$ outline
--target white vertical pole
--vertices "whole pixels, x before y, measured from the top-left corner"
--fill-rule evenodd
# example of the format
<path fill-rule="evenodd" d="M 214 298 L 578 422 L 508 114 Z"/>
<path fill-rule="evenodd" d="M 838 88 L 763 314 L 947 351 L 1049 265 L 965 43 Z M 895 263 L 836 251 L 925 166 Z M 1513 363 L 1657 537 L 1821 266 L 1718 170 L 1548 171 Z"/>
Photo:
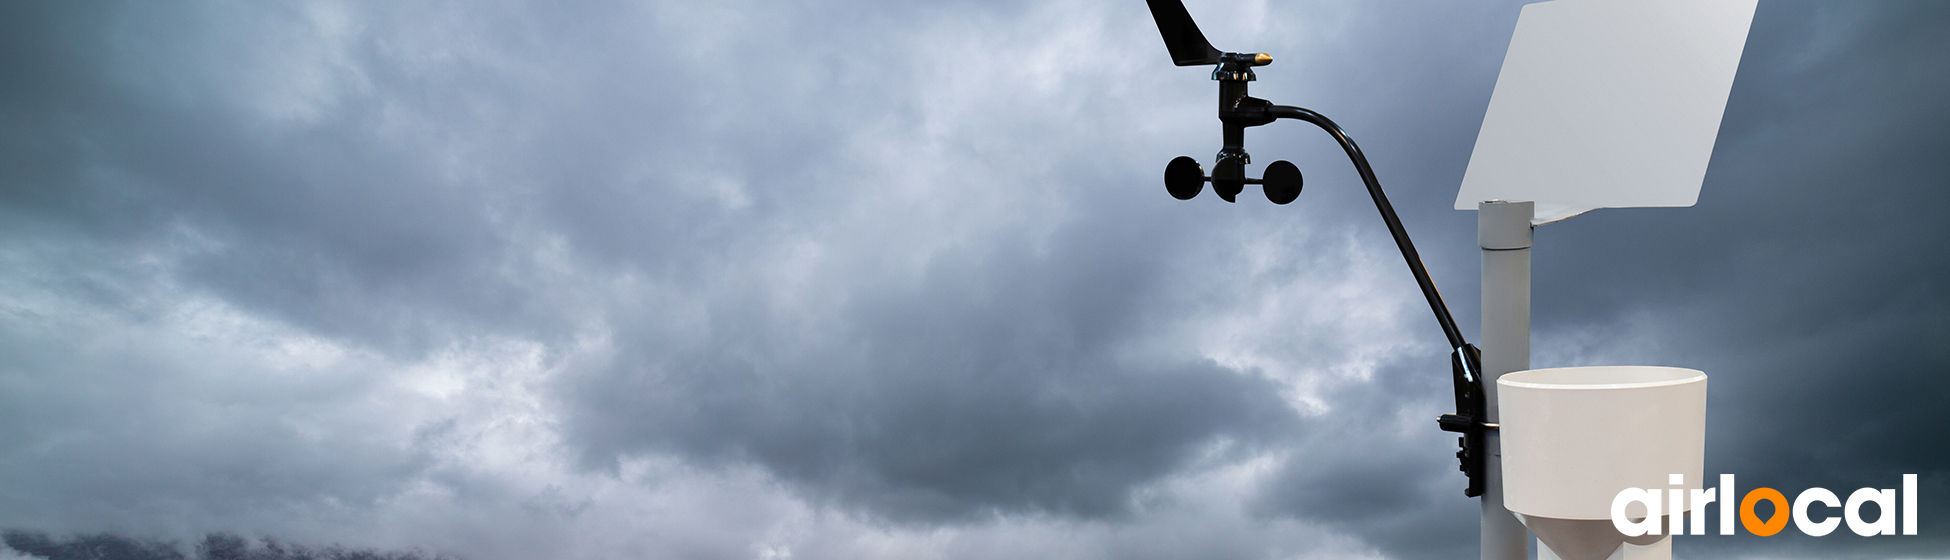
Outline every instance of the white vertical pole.
<path fill-rule="evenodd" d="M 1500 420 L 1496 381 L 1501 374 L 1530 369 L 1530 248 L 1532 244 L 1533 202 L 1488 201 L 1478 203 L 1479 245 L 1482 249 L 1482 310 L 1481 349 L 1488 422 L 1495 423 Z M 1487 456 L 1487 483 L 1481 505 L 1481 560 L 1527 560 L 1528 531 L 1504 505 L 1499 431 L 1489 431 L 1486 438 Z"/>
<path fill-rule="evenodd" d="M 1625 543 L 1620 548 L 1613 556 L 1622 560 L 1672 560 L 1672 546 L 1675 539 L 1670 536 L 1650 545 L 1642 546 Z"/>

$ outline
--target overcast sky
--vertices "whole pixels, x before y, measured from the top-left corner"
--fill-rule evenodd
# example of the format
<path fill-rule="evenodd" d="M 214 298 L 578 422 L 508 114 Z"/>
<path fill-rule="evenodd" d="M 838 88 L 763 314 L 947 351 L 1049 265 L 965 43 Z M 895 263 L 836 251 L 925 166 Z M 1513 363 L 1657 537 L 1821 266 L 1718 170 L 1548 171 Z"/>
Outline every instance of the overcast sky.
<path fill-rule="evenodd" d="M 1473 558 L 1477 508 L 1433 419 L 1450 408 L 1446 346 L 1345 157 L 1319 130 L 1288 123 L 1248 133 L 1255 161 L 1294 160 L 1308 177 L 1296 204 L 1171 199 L 1158 179 L 1171 156 L 1209 157 L 1221 145 L 1207 69 L 1173 67 L 1140 1 L 723 1 L 705 2 L 0 2 L 0 528 L 191 538 L 210 531 L 500 559 L 1064 559 Z M 1950 9 L 1941 2 L 1764 2 L 1760 4 L 1697 207 L 1599 211 L 1537 230 L 1533 365 L 1648 364 L 1700 368 L 1712 376 L 1706 472 L 1739 474 L 1743 488 L 1895 488 L 1904 472 L 1922 476 L 1920 537 L 1690 537 L 1677 545 L 1680 557 L 1867 558 L 1943 555 L 1950 542 L 1950 269 Z M 1274 53 L 1253 93 L 1334 117 L 1361 143 L 1470 338 L 1478 322 L 1475 213 L 1450 210 L 1521 5 L 1517 2 L 1289 2 L 1189 0 L 1190 10 L 1219 49 Z"/>

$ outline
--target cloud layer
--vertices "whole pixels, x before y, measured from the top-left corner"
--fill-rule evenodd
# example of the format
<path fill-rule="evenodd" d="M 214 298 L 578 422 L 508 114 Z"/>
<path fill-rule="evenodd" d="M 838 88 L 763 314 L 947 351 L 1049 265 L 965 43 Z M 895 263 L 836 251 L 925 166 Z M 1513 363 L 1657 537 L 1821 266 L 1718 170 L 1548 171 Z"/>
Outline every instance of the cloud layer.
<path fill-rule="evenodd" d="M 1309 185 L 1297 204 L 1174 202 L 1156 182 L 1164 161 L 1217 147 L 1204 70 L 1168 67 L 1147 12 L 1131 2 L 794 3 L 752 1 L 696 4 L 10 4 L 0 11 L 0 420 L 0 526 L 62 532 L 112 531 L 184 539 L 214 531 L 490 558 L 1136 558 L 1449 558 L 1474 553 L 1474 508 L 1432 418 L 1448 406 L 1445 347 L 1338 148 L 1316 131 L 1274 126 L 1249 133 L 1255 156 L 1298 162 Z M 1934 405 L 1950 395 L 1950 261 L 1942 254 L 1950 65 L 1941 60 L 1950 13 L 1932 4 L 1761 5 L 1698 208 L 1600 211 L 1537 231 L 1535 364 L 1652 363 L 1698 367 L 1715 376 L 1708 469 L 1779 488 L 1889 486 L 1900 473 L 1922 473 L 1924 510 L 1950 503 L 1950 462 L 1927 428 Z M 1190 3 L 1218 47 L 1275 52 L 1254 93 L 1330 114 L 1360 140 L 1467 332 L 1477 316 L 1473 214 L 1449 210 L 1519 5 Z M 1702 538 L 1680 545 L 1713 555 L 1884 556 L 1940 551 L 1949 527 L 1926 514 L 1921 538 Z"/>

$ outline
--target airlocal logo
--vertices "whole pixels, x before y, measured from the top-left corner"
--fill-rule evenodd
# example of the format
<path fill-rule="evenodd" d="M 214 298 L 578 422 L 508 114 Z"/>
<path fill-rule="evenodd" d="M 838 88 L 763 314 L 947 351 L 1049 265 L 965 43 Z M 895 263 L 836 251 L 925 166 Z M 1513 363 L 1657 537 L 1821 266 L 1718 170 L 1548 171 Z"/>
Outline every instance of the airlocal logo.
<path fill-rule="evenodd" d="M 1862 488 L 1852 492 L 1844 503 L 1831 491 L 1821 488 L 1810 488 L 1797 495 L 1791 507 L 1784 494 L 1772 488 L 1756 488 L 1741 498 L 1737 507 L 1730 507 L 1735 492 L 1735 475 L 1721 474 L 1719 488 L 1694 489 L 1676 488 L 1667 489 L 1668 500 L 1663 500 L 1658 489 L 1628 488 L 1617 494 L 1610 508 L 1611 521 L 1618 531 L 1629 537 L 1662 534 L 1661 517 L 1648 515 L 1638 519 L 1627 519 L 1633 504 L 1643 506 L 1643 512 L 1667 512 L 1668 532 L 1673 535 L 1704 535 L 1705 529 L 1704 506 L 1725 497 L 1718 505 L 1720 535 L 1734 535 L 1734 512 L 1738 512 L 1741 527 L 1754 535 L 1771 536 L 1783 530 L 1791 519 L 1798 530 L 1812 536 L 1826 536 L 1845 520 L 1851 531 L 1862 536 L 1896 535 L 1897 493 L 1892 489 Z M 1901 517 L 1902 535 L 1916 535 L 1917 500 L 1916 496 L 1917 474 L 1903 474 L 1902 478 Z M 1817 521 L 1809 510 L 1813 504 L 1842 508 L 1841 518 L 1829 514 Z M 1772 512 L 1766 520 L 1761 520 L 1755 508 L 1762 501 L 1771 503 Z M 1876 504 L 1877 513 L 1874 521 L 1863 520 L 1863 505 Z M 1684 484 L 1683 475 L 1671 474 L 1668 483 L 1677 486 Z M 1689 534 L 1685 530 L 1685 511 L 1692 511 Z M 1691 508 L 1686 507 L 1689 496 Z"/>

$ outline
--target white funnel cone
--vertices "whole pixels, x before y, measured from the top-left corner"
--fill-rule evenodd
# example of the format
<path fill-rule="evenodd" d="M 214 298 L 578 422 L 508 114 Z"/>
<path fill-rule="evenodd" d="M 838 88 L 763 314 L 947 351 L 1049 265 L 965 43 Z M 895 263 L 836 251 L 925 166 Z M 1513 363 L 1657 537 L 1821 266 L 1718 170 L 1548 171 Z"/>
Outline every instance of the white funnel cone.
<path fill-rule="evenodd" d="M 1543 369 L 1514 372 L 1498 378 L 1505 503 L 1552 551 L 1565 560 L 1604 560 L 1623 543 L 1652 544 L 1665 537 L 1671 522 L 1661 523 L 1662 534 L 1629 538 L 1618 532 L 1611 521 L 1611 505 L 1620 491 L 1630 488 L 1653 490 L 1664 496 L 1668 488 L 1702 488 L 1707 376 L 1698 370 L 1660 367 L 1624 366 Z M 1659 517 L 1672 511 L 1645 512 L 1639 503 L 1628 517 Z M 1670 484 L 1669 475 L 1682 475 L 1683 484 Z"/>

